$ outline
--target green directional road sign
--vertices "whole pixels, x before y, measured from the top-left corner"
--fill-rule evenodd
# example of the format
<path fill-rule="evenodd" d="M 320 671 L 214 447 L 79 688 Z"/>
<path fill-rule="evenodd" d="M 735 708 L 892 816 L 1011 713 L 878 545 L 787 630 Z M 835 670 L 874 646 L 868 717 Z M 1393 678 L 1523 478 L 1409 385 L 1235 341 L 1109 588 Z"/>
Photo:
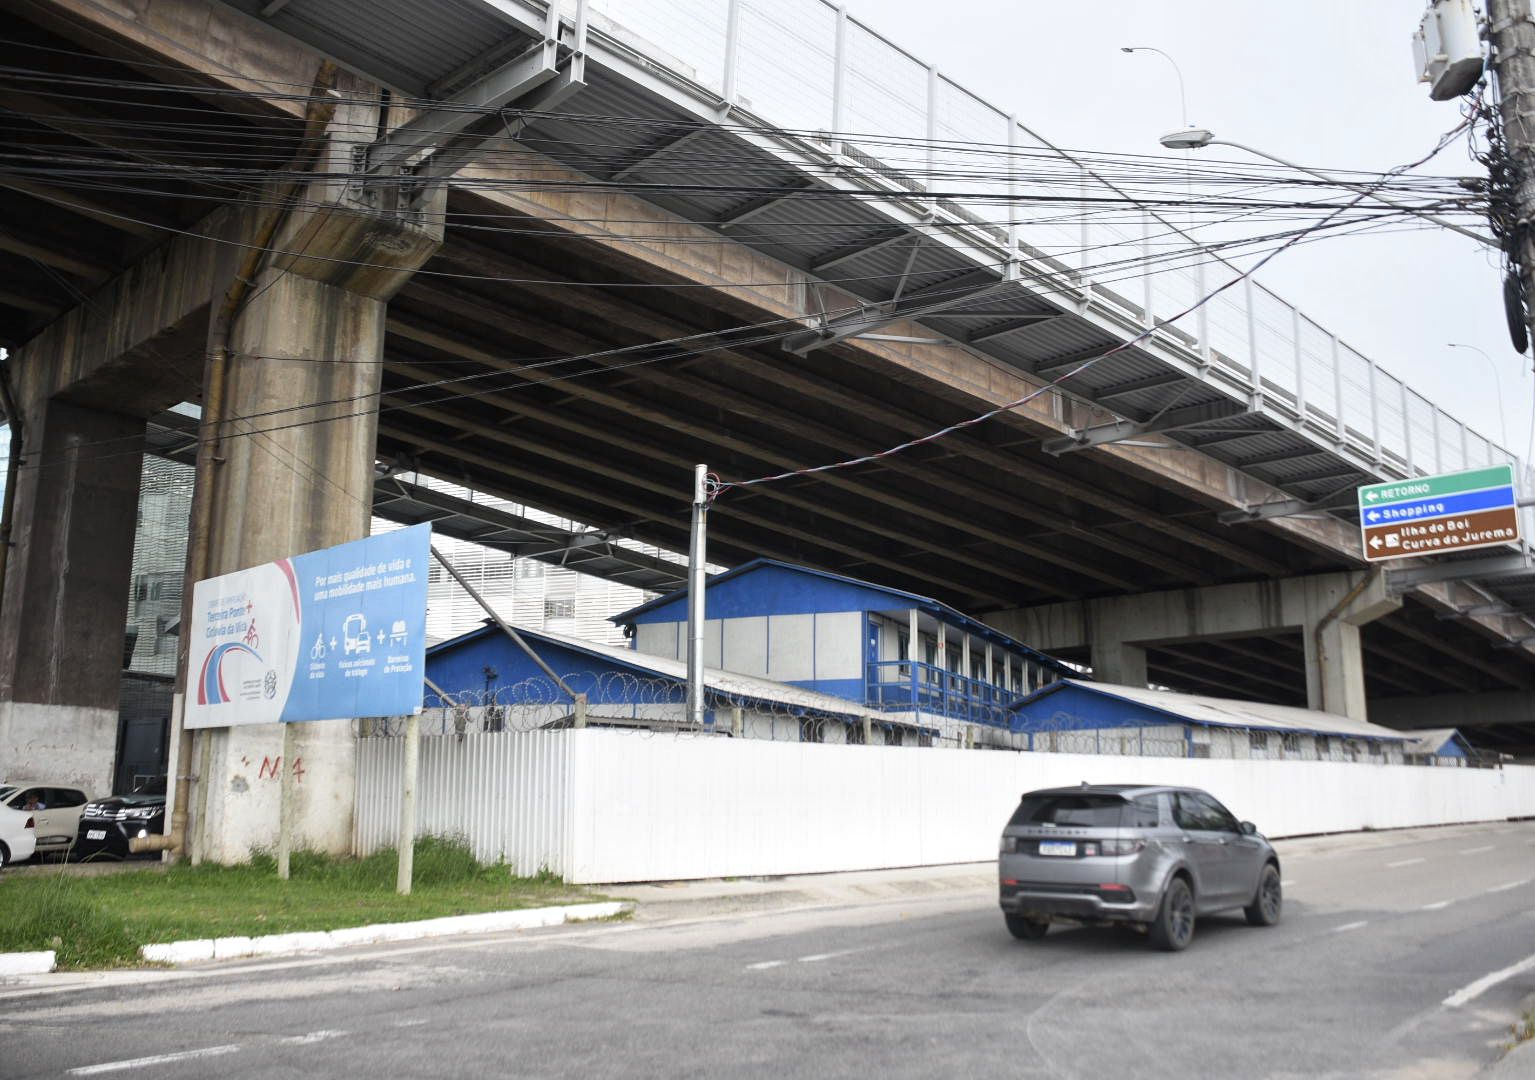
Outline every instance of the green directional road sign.
<path fill-rule="evenodd" d="M 1491 488 L 1513 486 L 1513 468 L 1510 464 L 1481 469 L 1364 486 L 1358 489 L 1358 500 L 1361 507 L 1382 505 L 1389 502 L 1402 502 Z"/>
<path fill-rule="evenodd" d="M 1506 465 L 1366 486 L 1357 490 L 1364 555 L 1370 562 L 1509 544 L 1520 541 L 1520 522 L 1512 466 Z"/>

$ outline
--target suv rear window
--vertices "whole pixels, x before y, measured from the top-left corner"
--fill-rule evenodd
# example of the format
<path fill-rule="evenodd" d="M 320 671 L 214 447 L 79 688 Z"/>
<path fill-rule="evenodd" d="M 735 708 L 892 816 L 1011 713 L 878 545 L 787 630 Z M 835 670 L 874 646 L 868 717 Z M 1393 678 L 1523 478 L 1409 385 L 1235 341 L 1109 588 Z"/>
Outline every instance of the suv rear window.
<path fill-rule="evenodd" d="M 1126 808 L 1126 801 L 1118 795 L 1081 795 L 1027 796 L 1022 799 L 1008 825 L 1015 826 L 1050 824 L 1061 826 L 1116 828 L 1120 826 L 1122 815 Z"/>

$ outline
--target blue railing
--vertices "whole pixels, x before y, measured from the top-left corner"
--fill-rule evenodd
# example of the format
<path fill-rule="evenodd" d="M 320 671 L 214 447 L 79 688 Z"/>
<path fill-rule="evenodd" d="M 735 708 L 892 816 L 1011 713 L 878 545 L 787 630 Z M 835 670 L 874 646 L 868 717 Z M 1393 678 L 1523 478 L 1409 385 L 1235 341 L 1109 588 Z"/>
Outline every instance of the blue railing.
<path fill-rule="evenodd" d="M 930 664 L 905 660 L 868 662 L 866 674 L 866 702 L 870 707 L 884 711 L 916 711 L 966 722 L 1006 728 L 1010 718 L 1009 707 L 1025 695 Z"/>

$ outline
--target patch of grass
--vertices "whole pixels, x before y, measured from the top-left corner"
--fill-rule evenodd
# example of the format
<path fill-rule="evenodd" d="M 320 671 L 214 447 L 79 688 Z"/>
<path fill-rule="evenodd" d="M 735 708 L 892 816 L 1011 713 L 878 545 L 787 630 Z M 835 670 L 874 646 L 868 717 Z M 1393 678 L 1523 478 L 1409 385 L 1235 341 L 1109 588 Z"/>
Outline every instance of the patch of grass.
<path fill-rule="evenodd" d="M 517 878 L 505 864 L 481 865 L 463 840 L 430 837 L 416 841 L 412 895 L 395 894 L 397 855 L 391 848 L 358 860 L 297 851 L 292 855 L 290 881 L 277 879 L 274 858 L 262 853 L 241 866 L 183 865 L 88 877 L 76 876 L 65 870 L 43 876 L 0 875 L 0 952 L 56 949 L 60 969 L 137 965 L 139 945 L 189 939 L 309 931 L 600 899 L 544 870 L 531 878 Z"/>

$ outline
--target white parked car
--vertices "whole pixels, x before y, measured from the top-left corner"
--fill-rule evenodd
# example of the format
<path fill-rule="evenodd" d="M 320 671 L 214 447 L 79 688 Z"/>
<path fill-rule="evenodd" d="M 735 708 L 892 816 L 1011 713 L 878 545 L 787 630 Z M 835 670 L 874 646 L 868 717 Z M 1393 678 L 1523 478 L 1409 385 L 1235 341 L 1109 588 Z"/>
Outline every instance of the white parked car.
<path fill-rule="evenodd" d="M 37 854 L 66 854 L 75 842 L 81 811 L 88 800 L 85 792 L 70 786 L 41 780 L 19 780 L 0 783 L 0 806 L 35 818 L 35 845 Z M 13 855 L 11 862 L 28 856 Z"/>
<path fill-rule="evenodd" d="M 36 829 L 33 815 L 10 809 L 0 804 L 0 867 L 31 858 L 34 853 L 36 844 Z"/>

